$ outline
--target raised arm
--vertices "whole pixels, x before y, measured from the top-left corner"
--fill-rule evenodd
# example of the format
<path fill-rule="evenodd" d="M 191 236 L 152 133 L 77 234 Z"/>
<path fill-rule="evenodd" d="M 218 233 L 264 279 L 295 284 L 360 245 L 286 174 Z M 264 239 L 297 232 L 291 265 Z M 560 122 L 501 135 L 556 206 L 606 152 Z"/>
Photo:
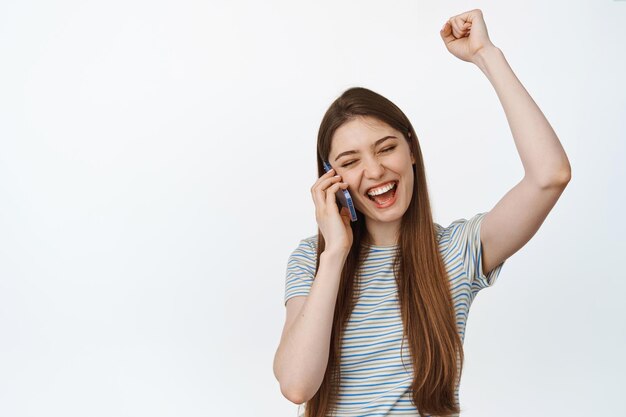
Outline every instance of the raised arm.
<path fill-rule="evenodd" d="M 555 132 L 537 105 L 513 72 L 500 49 L 494 46 L 489 39 L 481 11 L 476 9 L 450 18 L 442 28 L 441 35 L 449 51 L 460 59 L 474 63 L 487 77 L 494 88 L 502 105 L 525 172 L 523 179 L 504 195 L 500 201 L 486 215 L 481 226 L 481 237 L 483 270 L 486 274 L 525 245 L 537 231 L 559 198 L 571 177 L 571 168 L 565 152 Z"/>

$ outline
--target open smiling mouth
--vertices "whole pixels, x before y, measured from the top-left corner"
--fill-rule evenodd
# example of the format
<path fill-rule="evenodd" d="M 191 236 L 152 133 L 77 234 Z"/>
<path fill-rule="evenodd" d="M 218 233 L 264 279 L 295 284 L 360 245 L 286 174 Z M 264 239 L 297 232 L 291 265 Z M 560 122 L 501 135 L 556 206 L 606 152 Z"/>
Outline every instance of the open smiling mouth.
<path fill-rule="evenodd" d="M 395 198 L 397 189 L 398 182 L 394 180 L 394 182 L 382 187 L 378 190 L 378 194 L 374 195 L 367 194 L 368 198 L 375 203 L 378 208 L 382 208 L 387 207 L 391 205 L 395 202 Z"/>

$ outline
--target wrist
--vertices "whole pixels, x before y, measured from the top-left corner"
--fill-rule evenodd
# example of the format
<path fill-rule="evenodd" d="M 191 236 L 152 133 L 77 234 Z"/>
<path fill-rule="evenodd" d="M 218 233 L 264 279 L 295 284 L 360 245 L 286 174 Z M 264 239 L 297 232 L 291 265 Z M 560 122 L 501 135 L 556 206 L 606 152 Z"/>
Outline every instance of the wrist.
<path fill-rule="evenodd" d="M 502 57 L 503 55 L 502 51 L 494 45 L 489 45 L 491 46 L 484 47 L 477 51 L 474 56 L 472 62 L 477 66 L 484 72 L 488 66 L 490 62 L 491 62 Z"/>
<path fill-rule="evenodd" d="M 322 253 L 321 252 L 320 258 L 332 263 L 338 263 L 343 264 L 347 258 L 348 252 L 349 254 L 349 249 L 347 250 L 339 248 L 334 248 L 326 247 Z"/>

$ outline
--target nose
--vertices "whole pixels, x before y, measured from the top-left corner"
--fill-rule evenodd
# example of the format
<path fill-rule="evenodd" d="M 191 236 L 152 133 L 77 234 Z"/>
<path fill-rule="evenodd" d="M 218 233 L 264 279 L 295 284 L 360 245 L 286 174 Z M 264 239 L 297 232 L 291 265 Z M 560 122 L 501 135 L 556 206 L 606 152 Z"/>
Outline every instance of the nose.
<path fill-rule="evenodd" d="M 368 158 L 365 161 L 364 175 L 368 178 L 375 179 L 382 177 L 384 173 L 385 169 L 379 161 L 375 158 Z"/>

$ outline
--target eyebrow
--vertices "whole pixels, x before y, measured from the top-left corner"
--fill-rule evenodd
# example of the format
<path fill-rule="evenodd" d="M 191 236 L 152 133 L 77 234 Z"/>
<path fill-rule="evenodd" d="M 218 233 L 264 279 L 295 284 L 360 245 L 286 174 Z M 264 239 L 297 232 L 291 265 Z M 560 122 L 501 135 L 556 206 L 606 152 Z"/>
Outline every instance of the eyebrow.
<path fill-rule="evenodd" d="M 388 139 L 397 139 L 397 137 L 393 136 L 389 135 L 391 136 L 386 136 L 378 140 L 372 145 L 372 149 Z M 335 162 L 340 158 L 346 155 L 350 155 L 359 153 L 359 151 L 355 150 L 349 150 L 351 151 L 346 151 L 341 153 L 335 158 Z"/>

